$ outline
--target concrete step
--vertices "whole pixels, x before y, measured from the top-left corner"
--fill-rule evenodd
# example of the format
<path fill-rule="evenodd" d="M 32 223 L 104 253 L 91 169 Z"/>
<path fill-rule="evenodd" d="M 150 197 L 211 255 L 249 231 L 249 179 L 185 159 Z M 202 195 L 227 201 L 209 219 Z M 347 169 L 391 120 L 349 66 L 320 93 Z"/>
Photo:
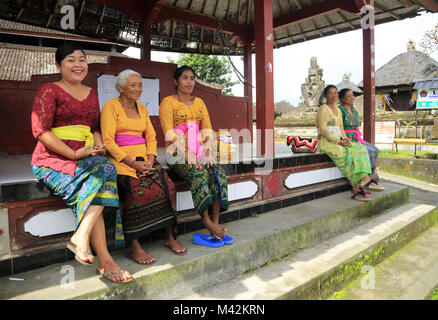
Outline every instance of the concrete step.
<path fill-rule="evenodd" d="M 237 299 L 241 300 L 254 299 L 325 299 L 335 292 L 341 291 L 343 297 L 362 297 L 358 292 L 363 292 L 372 287 L 380 278 L 372 279 L 374 266 L 400 248 L 404 246 L 431 226 L 436 225 L 438 214 L 436 207 L 430 205 L 406 204 L 400 207 L 391 210 L 337 237 L 324 241 L 317 245 L 274 263 L 210 288 L 206 288 L 181 296 L 180 299 Z M 362 273 L 364 273 L 362 281 L 354 286 L 354 290 L 348 295 L 340 289 Z M 433 263 L 425 263 L 420 268 L 424 271 L 428 271 L 430 277 L 432 270 L 424 270 L 429 264 L 434 265 L 436 270 L 437 260 L 435 256 Z M 418 260 L 411 259 L 411 268 L 416 269 L 416 265 L 421 264 Z M 374 298 L 391 298 L 391 295 L 381 295 L 376 294 Z M 419 258 L 425 254 L 424 250 L 415 256 Z M 414 283 L 416 279 L 410 279 L 410 284 Z M 388 271 L 380 277 L 388 276 Z M 395 278 L 391 276 L 387 282 Z M 404 266 L 399 266 L 400 271 Z M 376 292 L 371 290 L 366 292 Z"/>
<path fill-rule="evenodd" d="M 409 201 L 408 188 L 395 184 L 385 183 L 385 192 L 375 193 L 370 197 L 374 200 L 367 203 L 351 200 L 349 191 L 284 208 L 241 220 L 225 223 L 230 235 L 236 239 L 234 244 L 216 249 L 192 245 L 192 234 L 184 234 L 177 238 L 188 250 L 188 254 L 181 257 L 173 254 L 163 246 L 161 241 L 144 244 L 144 249 L 156 258 L 157 262 L 150 266 L 141 266 L 124 257 L 124 251 L 115 251 L 112 256 L 121 266 L 131 272 L 135 280 L 126 284 L 116 284 L 97 276 L 93 268 L 80 265 L 75 261 L 57 264 L 13 276 L 24 281 L 12 281 L 8 277 L 0 278 L 0 299 L 174 299 L 192 292 L 230 280 L 273 259 L 314 246 L 321 242 L 348 231 L 368 221 L 388 209 L 396 207 Z"/>
<path fill-rule="evenodd" d="M 419 300 L 428 299 L 434 288 L 438 287 L 438 226 L 435 225 L 404 247 L 397 251 L 392 255 L 381 263 L 374 267 L 373 274 L 373 282 L 366 286 L 362 285 L 367 279 L 363 280 L 363 277 L 359 277 L 339 292 L 332 295 L 329 299 L 342 300 Z"/>

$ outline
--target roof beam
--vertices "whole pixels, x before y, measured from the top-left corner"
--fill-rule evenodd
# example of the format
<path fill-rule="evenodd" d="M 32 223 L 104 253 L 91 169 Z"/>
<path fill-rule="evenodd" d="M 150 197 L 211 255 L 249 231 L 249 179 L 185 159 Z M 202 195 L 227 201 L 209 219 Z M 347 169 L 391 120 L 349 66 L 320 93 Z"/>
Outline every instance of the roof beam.
<path fill-rule="evenodd" d="M 416 0 L 423 6 L 429 10 L 434 12 L 438 12 L 438 2 L 435 0 Z"/>
<path fill-rule="evenodd" d="M 137 0 L 126 1 L 112 0 L 86 0 L 95 3 L 102 5 L 106 5 L 110 7 L 117 8 L 123 11 L 135 21 L 138 23 L 142 23 L 145 18 L 145 13 L 150 13 L 146 10 L 152 5 L 153 7 L 158 0 L 147 1 Z"/>
<path fill-rule="evenodd" d="M 409 0 L 398 0 L 406 6 L 406 7 L 410 7 L 414 6 L 414 3 Z"/>
<path fill-rule="evenodd" d="M 326 0 L 326 1 L 307 7 L 303 7 L 302 9 L 280 16 L 274 19 L 274 29 L 280 28 L 296 23 L 315 18 L 328 13 L 340 10 L 348 11 L 356 14 L 360 12 L 360 8 L 356 1 L 344 0 Z M 301 4 L 298 1 L 297 4 Z"/>
<path fill-rule="evenodd" d="M 203 28 L 209 29 L 215 31 L 218 29 L 218 19 L 204 15 L 168 6 L 164 5 L 154 21 L 150 21 L 154 24 L 167 20 L 180 22 L 186 24 L 188 24 Z M 230 23 L 226 21 L 221 21 L 224 33 L 233 34 L 237 36 L 243 40 L 247 38 L 247 29 L 243 26 L 238 24 Z"/>

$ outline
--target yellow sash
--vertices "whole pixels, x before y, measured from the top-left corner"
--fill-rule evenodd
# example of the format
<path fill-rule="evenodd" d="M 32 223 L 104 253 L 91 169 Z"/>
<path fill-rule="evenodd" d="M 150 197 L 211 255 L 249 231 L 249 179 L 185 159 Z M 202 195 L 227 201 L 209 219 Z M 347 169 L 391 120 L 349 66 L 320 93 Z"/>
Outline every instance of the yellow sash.
<path fill-rule="evenodd" d="M 94 137 L 91 131 L 90 127 L 83 125 L 68 125 L 70 126 L 55 127 L 50 130 L 60 139 L 64 140 L 85 141 L 85 146 L 91 145 L 92 149 L 94 146 Z"/>

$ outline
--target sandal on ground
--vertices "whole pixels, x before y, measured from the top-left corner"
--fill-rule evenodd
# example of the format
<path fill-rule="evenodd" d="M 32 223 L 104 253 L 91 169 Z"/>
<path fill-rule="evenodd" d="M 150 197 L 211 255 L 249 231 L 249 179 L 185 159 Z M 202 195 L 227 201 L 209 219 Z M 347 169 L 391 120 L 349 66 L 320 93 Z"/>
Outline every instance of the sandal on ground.
<path fill-rule="evenodd" d="M 369 198 L 362 199 L 357 197 L 359 195 L 365 196 L 366 198 L 365 192 L 362 190 L 361 190 L 357 192 L 352 195 L 351 197 L 356 200 L 364 202 L 368 202 L 369 200 Z"/>
<path fill-rule="evenodd" d="M 226 234 L 225 234 L 223 238 L 222 237 L 222 242 L 223 240 L 225 245 L 229 245 L 233 243 L 234 241 L 232 237 L 231 237 Z M 214 234 L 210 233 L 210 237 L 213 237 L 213 235 Z"/>
<path fill-rule="evenodd" d="M 384 187 L 378 185 L 378 183 L 373 179 L 372 179 L 367 183 L 365 184 L 360 186 L 361 189 L 367 191 L 381 192 L 384 191 Z M 375 185 L 376 186 L 371 186 L 371 183 L 374 183 Z"/>
<path fill-rule="evenodd" d="M 141 258 L 146 257 L 152 257 L 151 255 L 145 252 L 145 253 L 134 254 L 130 253 L 126 255 L 127 258 L 139 264 L 144 265 L 148 265 L 152 264 L 156 262 L 156 260 L 153 261 L 148 263 L 147 262 L 143 263 L 139 262 Z"/>
<path fill-rule="evenodd" d="M 67 248 L 75 254 L 75 259 L 80 263 L 84 265 L 93 266 L 94 264 L 95 263 L 91 263 L 88 259 L 82 259 L 78 256 L 77 252 L 84 254 L 88 256 L 93 256 L 91 251 L 83 249 L 70 242 L 67 246 Z"/>
<path fill-rule="evenodd" d="M 118 282 L 125 283 L 129 282 L 133 280 L 133 279 L 132 275 L 131 277 L 124 280 L 114 280 L 114 276 L 115 276 L 119 275 L 123 277 L 123 272 L 124 274 L 125 270 L 121 268 L 117 270 L 111 270 L 105 273 L 102 271 L 98 271 L 100 270 L 96 269 L 97 274 L 100 275 L 113 282 L 120 283 Z"/>
<path fill-rule="evenodd" d="M 209 237 L 198 233 L 194 233 L 193 236 L 193 243 L 199 245 L 210 247 L 220 247 L 224 245 L 224 241 L 222 240 L 218 240 L 217 238 L 213 237 Z"/>
<path fill-rule="evenodd" d="M 174 245 L 168 244 L 163 244 L 163 246 L 169 249 L 175 254 L 181 256 L 187 254 L 187 249 L 182 246 L 180 243 L 176 242 L 176 243 L 181 245 L 184 249 L 184 251 L 180 252 L 174 249 Z"/>

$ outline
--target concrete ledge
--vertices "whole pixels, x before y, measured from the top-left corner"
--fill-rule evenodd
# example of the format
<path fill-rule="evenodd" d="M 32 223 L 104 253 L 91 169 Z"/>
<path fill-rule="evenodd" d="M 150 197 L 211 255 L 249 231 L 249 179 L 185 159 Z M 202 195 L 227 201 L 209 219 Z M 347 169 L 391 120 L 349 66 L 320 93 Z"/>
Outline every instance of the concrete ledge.
<path fill-rule="evenodd" d="M 182 257 L 176 256 L 162 246 L 161 241 L 150 243 L 144 248 L 158 260 L 155 264 L 145 267 L 134 263 L 124 257 L 122 252 L 113 253 L 115 260 L 134 275 L 135 280 L 127 284 L 118 284 L 112 283 L 96 275 L 94 269 L 72 262 L 65 264 L 59 264 L 13 276 L 25 280 L 19 282 L 9 281 L 7 277 L 0 279 L 0 299 L 173 299 L 234 278 L 277 257 L 313 246 L 368 221 L 385 210 L 398 206 L 409 201 L 408 189 L 394 184 L 387 183 L 385 192 L 372 194 L 373 201 L 363 203 L 350 199 L 350 192 L 345 192 L 274 211 L 256 217 L 232 222 L 225 224 L 231 236 L 235 238 L 235 244 L 215 249 L 193 245 L 191 241 L 192 234 L 182 235 L 179 239 L 188 249 L 188 254 Z M 70 270 L 74 277 L 71 288 L 65 285 L 66 271 Z"/>
<path fill-rule="evenodd" d="M 378 163 L 379 169 L 389 173 L 410 177 L 415 177 L 416 179 L 436 184 L 438 184 L 438 160 L 419 159 L 413 158 L 391 158 L 379 157 Z"/>
<path fill-rule="evenodd" d="M 228 283 L 190 295 L 185 295 L 183 299 L 324 299 L 339 290 L 363 272 L 369 272 L 370 267 L 377 264 L 390 255 L 396 250 L 402 247 L 432 226 L 437 224 L 438 212 L 435 206 L 414 204 L 407 204 L 390 211 L 346 233 L 317 245 L 269 266 L 261 268 L 251 273 L 237 277 Z"/>

